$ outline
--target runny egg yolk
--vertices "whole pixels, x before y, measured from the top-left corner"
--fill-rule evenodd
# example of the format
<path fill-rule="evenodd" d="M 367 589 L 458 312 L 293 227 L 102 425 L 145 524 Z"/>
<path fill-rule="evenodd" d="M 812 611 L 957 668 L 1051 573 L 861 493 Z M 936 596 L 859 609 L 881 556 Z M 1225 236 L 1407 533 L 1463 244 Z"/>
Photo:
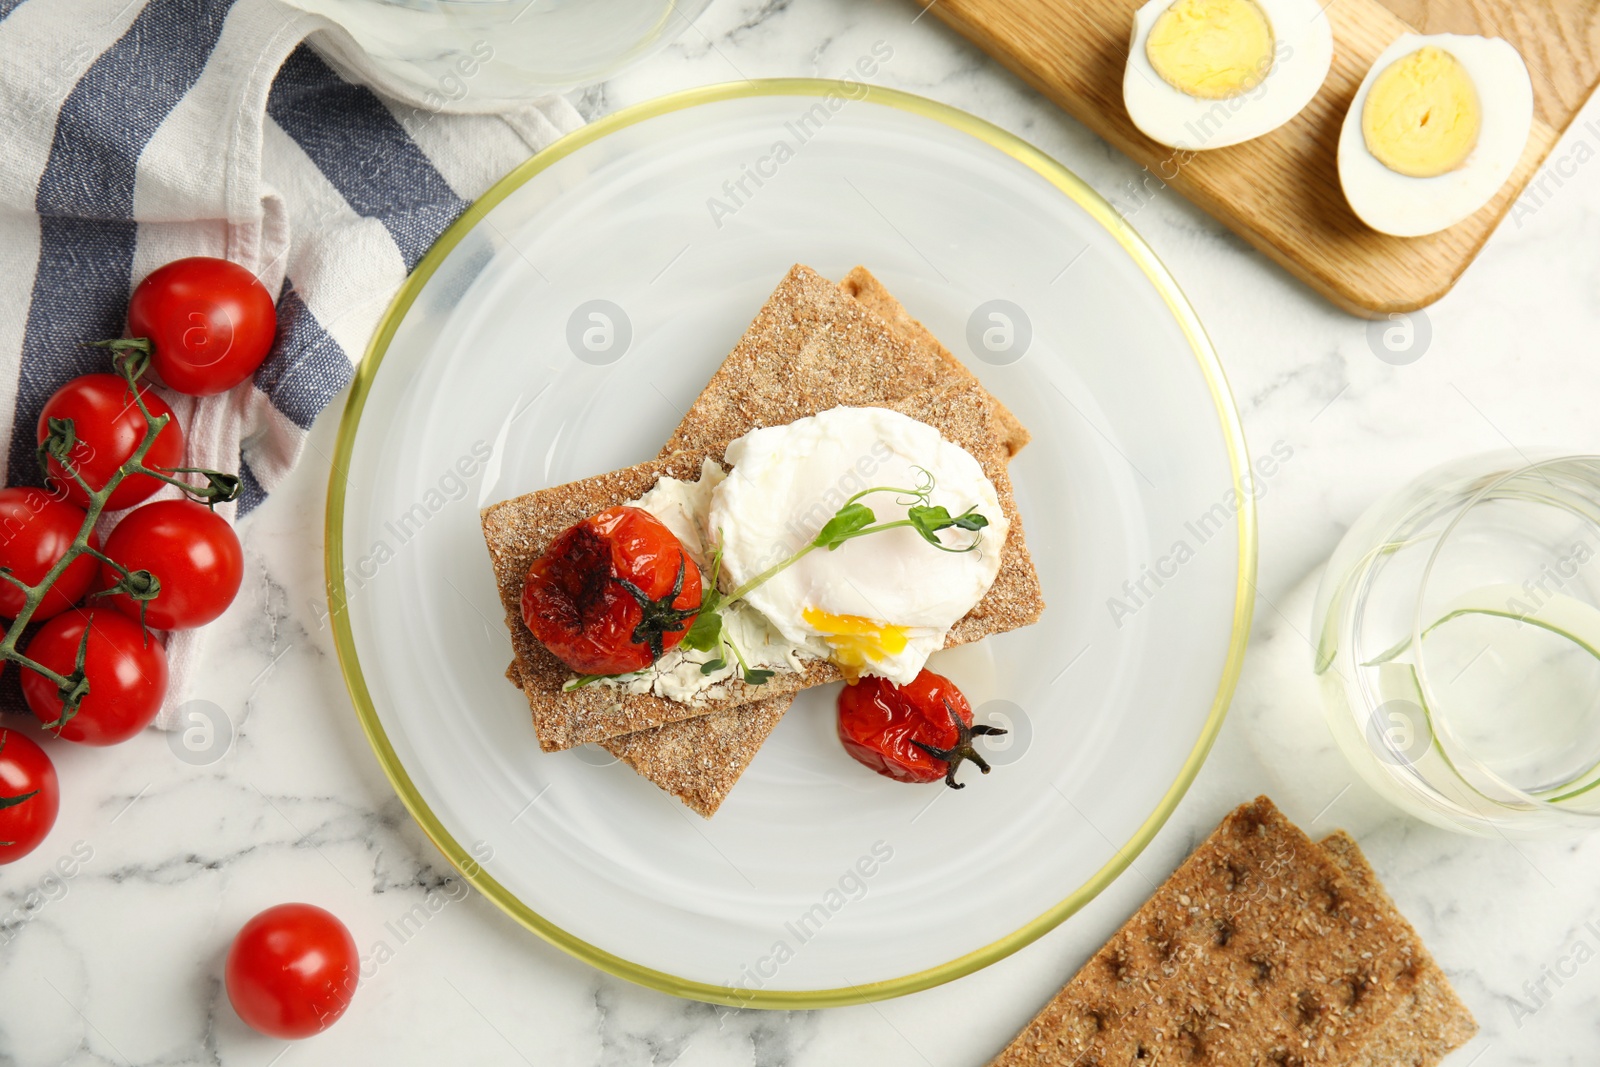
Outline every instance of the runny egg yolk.
<path fill-rule="evenodd" d="M 1268 17 L 1254 0 L 1177 0 L 1153 23 L 1146 41 L 1146 57 L 1162 79 L 1187 96 L 1208 99 L 1226 99 L 1240 95 L 1256 86 L 1272 69 L 1274 58 L 1274 36 Z"/>
<path fill-rule="evenodd" d="M 821 633 L 831 652 L 830 659 L 852 683 L 858 679 L 864 668 L 879 660 L 902 653 L 908 644 L 908 628 L 879 622 L 861 616 L 833 614 L 809 606 L 802 611 L 802 617 L 807 624 Z"/>
<path fill-rule="evenodd" d="M 1391 170 L 1410 177 L 1434 177 L 1453 171 L 1465 162 L 1476 145 L 1481 125 L 1481 106 L 1476 89 L 1464 66 L 1451 53 L 1428 45 L 1395 61 L 1378 75 L 1369 88 L 1362 114 L 1362 130 L 1367 148 L 1375 158 Z"/>

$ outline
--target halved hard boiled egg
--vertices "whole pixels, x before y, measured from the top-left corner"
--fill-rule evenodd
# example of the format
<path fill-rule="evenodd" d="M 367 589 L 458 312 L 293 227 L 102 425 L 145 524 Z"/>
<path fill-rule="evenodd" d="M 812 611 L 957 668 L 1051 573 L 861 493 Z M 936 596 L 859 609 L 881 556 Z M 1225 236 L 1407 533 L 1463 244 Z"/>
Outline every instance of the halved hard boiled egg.
<path fill-rule="evenodd" d="M 1343 123 L 1338 151 L 1339 178 L 1351 208 L 1370 228 L 1396 236 L 1419 236 L 1436 232 L 1467 218 L 1488 202 L 1510 177 L 1524 151 L 1532 125 L 1533 95 L 1527 68 L 1514 47 L 1504 40 L 1472 36 L 1407 34 L 1395 41 L 1375 62 L 1357 92 Z"/>
<path fill-rule="evenodd" d="M 1237 144 L 1270 132 L 1297 115 L 1316 94 L 1327 76 L 1333 53 L 1333 34 L 1317 0 L 1152 0 L 1136 12 L 1123 86 L 1125 103 L 1133 123 L 1149 137 L 1168 146 L 1191 150 L 1213 149 Z"/>
<path fill-rule="evenodd" d="M 1009 526 L 994 487 L 977 459 L 930 426 L 889 409 L 840 407 L 785 425 L 754 430 L 732 443 L 724 453 L 732 472 L 713 490 L 707 526 L 721 545 L 725 585 L 738 586 L 769 570 L 806 546 L 852 497 L 870 508 L 878 524 L 904 522 L 918 501 L 917 489 L 928 485 L 928 499 L 954 516 L 973 508 L 989 521 L 979 537 L 966 530 L 948 529 L 938 534 L 942 549 L 905 524 L 808 554 L 767 578 L 744 598 L 790 641 L 834 662 L 849 679 L 871 673 L 903 685 L 912 681 L 933 652 L 942 648 L 950 629 L 980 601 L 995 580 Z"/>

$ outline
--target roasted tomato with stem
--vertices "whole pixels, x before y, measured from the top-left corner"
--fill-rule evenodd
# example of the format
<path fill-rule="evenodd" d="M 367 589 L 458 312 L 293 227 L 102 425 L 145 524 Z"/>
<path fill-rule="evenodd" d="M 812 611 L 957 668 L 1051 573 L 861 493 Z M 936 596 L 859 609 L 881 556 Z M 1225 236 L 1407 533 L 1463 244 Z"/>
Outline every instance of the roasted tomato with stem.
<path fill-rule="evenodd" d="M 533 634 L 555 657 L 580 674 L 601 676 L 638 672 L 678 645 L 697 615 L 702 599 L 702 579 L 698 568 L 671 530 L 647 511 L 630 505 L 609 508 L 561 532 L 528 570 L 521 601 L 523 619 Z"/>
<path fill-rule="evenodd" d="M 885 776 L 904 782 L 929 783 L 942 779 L 952 789 L 965 787 L 954 779 L 957 768 L 966 760 L 976 764 L 985 775 L 991 768 L 971 742 L 975 736 L 1005 734 L 1005 729 L 974 723 L 969 701 L 949 679 L 924 668 L 911 682 L 901 687 L 880 677 L 867 677 L 843 688 L 838 699 L 838 733 L 846 751 L 859 762 Z"/>
<path fill-rule="evenodd" d="M 71 548 L 87 517 L 83 509 L 55 498 L 42 489 L 32 487 L 0 488 L 0 567 L 27 585 L 37 585 Z M 84 553 L 73 560 L 49 587 L 32 616 L 31 622 L 42 622 L 72 607 L 88 590 L 99 568 L 94 558 Z M 0 577 L 0 617 L 14 619 L 25 605 L 25 592 L 13 582 Z M 98 550 L 99 538 L 91 530 L 87 544 Z"/>
<path fill-rule="evenodd" d="M 147 425 L 128 381 L 116 374 L 85 374 L 66 383 L 44 404 L 37 426 L 37 442 L 43 446 L 57 427 L 71 421 L 73 445 L 66 453 L 68 461 L 90 489 L 98 493 L 137 450 L 147 433 Z M 142 460 L 147 469 L 170 471 L 183 462 L 184 435 L 170 406 L 148 387 L 140 385 L 139 394 L 152 415 L 169 417 Z M 165 483 L 147 474 L 135 474 L 122 480 L 109 498 L 104 510 L 113 511 L 129 508 L 156 493 Z M 48 476 L 64 491 L 66 499 L 83 508 L 89 504 L 88 495 L 67 473 L 54 455 L 48 459 Z"/>
<path fill-rule="evenodd" d="M 0 728 L 0 866 L 15 861 L 32 852 L 48 835 L 57 818 L 60 798 L 57 775 L 52 763 L 42 748 L 30 738 L 12 730 Z"/>

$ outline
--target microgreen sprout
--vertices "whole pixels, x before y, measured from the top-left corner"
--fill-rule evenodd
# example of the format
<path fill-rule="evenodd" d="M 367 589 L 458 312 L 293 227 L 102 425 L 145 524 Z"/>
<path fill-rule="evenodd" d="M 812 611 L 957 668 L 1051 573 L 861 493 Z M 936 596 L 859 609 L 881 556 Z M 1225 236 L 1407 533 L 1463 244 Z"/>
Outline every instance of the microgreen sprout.
<path fill-rule="evenodd" d="M 617 680 L 631 678 L 641 672 L 631 672 L 620 674 L 577 674 L 562 685 L 562 692 L 573 692 L 583 688 L 595 682 L 605 680 Z"/>
<path fill-rule="evenodd" d="M 868 488 L 850 497 L 819 531 L 812 541 L 790 556 L 746 581 L 725 598 L 727 603 L 738 602 L 755 589 L 817 549 L 835 551 L 850 540 L 901 527 L 911 527 L 926 541 L 940 550 L 955 553 L 971 552 L 978 548 L 989 520 L 973 507 L 957 516 L 951 516 L 947 508 L 930 504 L 935 481 L 930 473 L 917 467 L 921 474 L 916 488 L 884 486 Z M 861 502 L 863 498 L 879 493 L 893 493 L 901 497 L 896 503 L 909 506 L 906 519 L 878 523 L 872 508 Z M 946 546 L 938 536 L 941 531 L 952 528 L 972 532 L 976 535 L 968 544 L 958 547 Z"/>

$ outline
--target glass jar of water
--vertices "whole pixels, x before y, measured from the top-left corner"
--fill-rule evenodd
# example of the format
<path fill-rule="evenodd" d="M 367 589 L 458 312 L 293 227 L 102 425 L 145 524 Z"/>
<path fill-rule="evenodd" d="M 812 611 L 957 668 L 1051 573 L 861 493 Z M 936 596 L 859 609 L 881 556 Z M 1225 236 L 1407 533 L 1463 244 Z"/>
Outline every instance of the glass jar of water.
<path fill-rule="evenodd" d="M 1314 616 L 1315 668 L 1323 685 L 1326 715 L 1341 749 L 1370 785 L 1412 813 L 1441 826 L 1473 833 L 1546 835 L 1600 828 L 1600 456 L 1530 456 L 1517 452 L 1474 457 L 1436 468 L 1375 505 L 1347 533 L 1332 557 L 1319 589 Z"/>

